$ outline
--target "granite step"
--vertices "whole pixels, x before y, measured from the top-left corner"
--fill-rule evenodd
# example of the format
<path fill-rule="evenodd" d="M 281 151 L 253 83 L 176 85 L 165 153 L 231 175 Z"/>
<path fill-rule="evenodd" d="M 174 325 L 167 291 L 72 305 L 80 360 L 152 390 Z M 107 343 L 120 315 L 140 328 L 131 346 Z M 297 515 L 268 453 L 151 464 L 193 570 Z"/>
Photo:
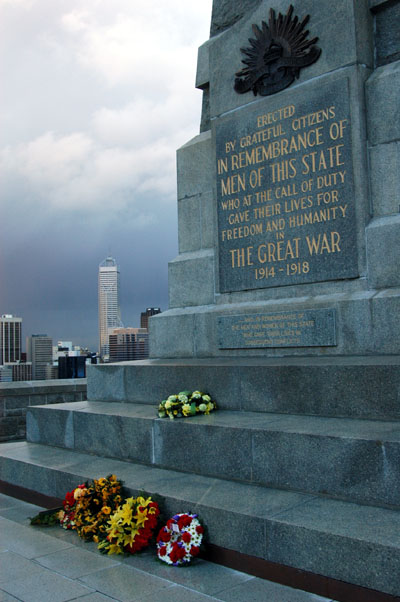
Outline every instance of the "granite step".
<path fill-rule="evenodd" d="M 218 411 L 207 416 L 199 416 L 172 421 L 158 418 L 155 407 L 144 404 L 88 401 L 27 408 L 27 441 L 156 466 L 271 487 L 334 497 L 359 503 L 400 508 L 400 421 L 379 421 L 312 416 L 230 411 Z"/>
<path fill-rule="evenodd" d="M 169 395 L 184 390 L 201 390 L 209 392 L 217 402 L 221 409 L 279 413 L 350 417 L 372 419 L 400 419 L 400 405 L 397 400 L 400 387 L 400 356 L 358 356 L 351 357 L 239 358 L 156 359 L 112 364 L 88 365 L 88 399 L 92 401 L 106 399 L 110 401 L 154 404 Z"/>
<path fill-rule="evenodd" d="M 209 543 L 263 559 L 393 595 L 400 593 L 400 511 L 363 505 L 298 493 L 153 467 L 114 459 L 108 459 L 85 453 L 25 442 L 1 444 L 0 464 L 2 480 L 29 489 L 60 498 L 69 490 L 84 480 L 116 473 L 133 495 L 141 490 L 163 496 L 166 515 L 187 511 L 197 512 L 207 526 Z"/>

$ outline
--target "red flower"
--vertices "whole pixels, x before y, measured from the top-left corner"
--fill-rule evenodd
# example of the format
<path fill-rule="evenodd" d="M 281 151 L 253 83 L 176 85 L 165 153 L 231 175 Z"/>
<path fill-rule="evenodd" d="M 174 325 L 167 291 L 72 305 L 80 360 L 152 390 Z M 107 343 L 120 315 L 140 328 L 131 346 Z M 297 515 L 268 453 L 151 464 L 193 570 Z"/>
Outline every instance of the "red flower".
<path fill-rule="evenodd" d="M 146 527 L 147 525 L 150 529 L 154 529 L 157 523 L 157 517 L 154 515 L 150 515 L 149 514 L 148 519 L 146 522 Z"/>
<path fill-rule="evenodd" d="M 200 525 L 196 527 L 196 532 L 199 534 L 203 534 L 204 532 L 204 528 Z"/>
<path fill-rule="evenodd" d="M 157 542 L 163 541 L 161 542 L 169 542 L 171 538 L 171 534 L 166 531 L 164 526 L 160 531 L 157 537 Z"/>
<path fill-rule="evenodd" d="M 166 524 L 166 528 L 170 530 L 172 530 L 172 525 L 176 524 L 176 521 L 173 519 L 169 519 Z"/>
<path fill-rule="evenodd" d="M 192 521 L 192 518 L 189 516 L 185 514 L 178 519 L 178 526 L 181 531 L 184 527 L 185 527 L 190 525 Z"/>
<path fill-rule="evenodd" d="M 184 532 L 182 535 L 182 539 L 185 543 L 189 543 L 191 540 L 191 534 L 188 532 Z"/>
<path fill-rule="evenodd" d="M 191 546 L 190 553 L 193 556 L 199 555 L 198 554 L 200 550 L 201 549 L 197 546 Z"/>
<path fill-rule="evenodd" d="M 66 493 L 65 499 L 63 503 L 64 507 L 67 505 L 71 507 L 72 506 L 75 504 L 74 494 L 74 490 Z"/>
<path fill-rule="evenodd" d="M 177 543 L 175 543 L 169 555 L 173 563 L 177 562 L 185 556 L 186 552 L 184 548 L 179 546 Z"/>
<path fill-rule="evenodd" d="M 167 550 L 166 546 L 164 546 L 159 549 L 159 555 L 161 556 L 165 556 Z"/>

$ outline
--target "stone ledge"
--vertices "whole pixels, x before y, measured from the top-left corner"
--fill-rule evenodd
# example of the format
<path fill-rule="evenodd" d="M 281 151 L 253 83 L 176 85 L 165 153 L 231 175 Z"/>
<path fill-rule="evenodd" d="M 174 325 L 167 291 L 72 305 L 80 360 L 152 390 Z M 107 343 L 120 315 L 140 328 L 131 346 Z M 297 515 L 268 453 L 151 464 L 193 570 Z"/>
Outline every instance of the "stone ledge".
<path fill-rule="evenodd" d="M 234 352 L 235 357 L 279 357 L 327 355 L 335 356 L 396 355 L 400 354 L 400 323 L 397 318 L 400 307 L 400 287 L 392 287 L 379 291 L 374 289 L 370 290 L 311 296 L 259 299 L 255 301 L 224 303 L 213 305 L 178 307 L 163 312 L 157 320 L 153 322 L 150 334 L 150 351 L 152 357 L 180 358 L 185 357 L 232 357 Z M 223 349 L 219 347 L 217 323 L 219 317 L 250 314 L 308 310 L 309 309 L 336 309 L 336 347 L 289 347 L 243 348 L 232 350 Z M 170 341 L 171 333 L 180 333 L 175 336 L 173 346 Z M 201 288 L 201 282 L 196 285 Z M 177 295 L 174 299 L 179 302 Z"/>
<path fill-rule="evenodd" d="M 393 595 L 397 595 L 400 589 L 400 513 L 396 511 L 272 489 L 200 476 L 146 466 L 33 444 L 8 444 L 3 446 L 0 461 L 3 481 L 58 498 L 63 498 L 66 492 L 86 480 L 114 473 L 121 479 L 131 495 L 137 495 L 141 490 L 164 497 L 164 511 L 168 516 L 189 509 L 199 514 L 207 528 L 210 543 L 242 553 Z"/>
<path fill-rule="evenodd" d="M 60 391 L 86 391 L 87 381 L 86 377 L 79 379 L 63 379 L 28 381 L 11 382 L 5 383 L 0 383 L 0 398 L 11 395 L 39 394 L 48 393 L 52 393 Z"/>
<path fill-rule="evenodd" d="M 45 381 L 25 381 L 6 383 L 0 383 L 0 442 L 24 439 L 26 430 L 25 425 L 25 419 L 26 409 L 31 406 L 81 401 L 86 398 L 87 384 L 87 378 L 83 379 L 61 379 Z"/>
<path fill-rule="evenodd" d="M 330 358 L 307 357 L 303 358 L 213 358 L 194 360 L 159 360 L 92 366 L 89 373 L 88 399 L 130 403 L 154 404 L 172 393 L 187 389 L 208 391 L 222 409 L 274 413 L 284 413 L 391 420 L 400 418 L 398 391 L 400 387 L 400 369 L 399 356 L 372 357 Z"/>
<path fill-rule="evenodd" d="M 28 442 L 72 449 L 79 452 L 96 454 L 184 472 L 190 470 L 193 474 L 226 479 L 309 494 L 325 494 L 348 501 L 400 508 L 400 421 L 375 421 L 343 418 L 232 411 L 226 410 L 207 415 L 172 421 L 158 418 L 156 405 L 113 403 L 99 401 L 29 408 L 27 416 Z M 348 471 L 349 464 L 358 478 L 355 483 L 350 481 Z"/>

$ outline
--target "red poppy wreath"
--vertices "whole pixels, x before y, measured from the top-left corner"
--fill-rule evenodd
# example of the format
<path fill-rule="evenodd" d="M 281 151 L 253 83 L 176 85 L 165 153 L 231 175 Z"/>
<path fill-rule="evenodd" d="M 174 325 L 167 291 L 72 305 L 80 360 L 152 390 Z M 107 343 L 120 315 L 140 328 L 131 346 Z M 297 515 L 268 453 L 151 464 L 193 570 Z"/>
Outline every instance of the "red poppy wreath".
<path fill-rule="evenodd" d="M 204 530 L 199 521 L 196 514 L 185 513 L 174 515 L 159 532 L 157 539 L 157 554 L 159 559 L 171 565 L 178 566 L 190 563 L 193 558 L 198 555 L 203 536 Z"/>

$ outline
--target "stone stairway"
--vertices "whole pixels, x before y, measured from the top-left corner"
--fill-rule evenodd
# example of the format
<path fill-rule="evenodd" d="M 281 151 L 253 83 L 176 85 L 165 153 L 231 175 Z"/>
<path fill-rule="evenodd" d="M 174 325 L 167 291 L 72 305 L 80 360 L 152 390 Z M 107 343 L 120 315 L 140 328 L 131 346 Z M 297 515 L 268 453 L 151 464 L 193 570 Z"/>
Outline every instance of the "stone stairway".
<path fill-rule="evenodd" d="M 88 380 L 88 401 L 29 408 L 27 416 L 27 442 L 2 445 L 1 480 L 58 498 L 81 481 L 114 472 L 133 493 L 142 490 L 164 496 L 166 514 L 190 510 L 197 512 L 207 526 L 212 545 L 395 596 L 400 594 L 400 459 L 399 359 L 352 358 L 343 361 L 325 358 L 304 360 L 245 360 L 151 361 L 92 367 Z M 173 421 L 157 418 L 156 401 L 179 390 L 198 388 L 209 391 L 221 409 L 214 414 Z"/>

